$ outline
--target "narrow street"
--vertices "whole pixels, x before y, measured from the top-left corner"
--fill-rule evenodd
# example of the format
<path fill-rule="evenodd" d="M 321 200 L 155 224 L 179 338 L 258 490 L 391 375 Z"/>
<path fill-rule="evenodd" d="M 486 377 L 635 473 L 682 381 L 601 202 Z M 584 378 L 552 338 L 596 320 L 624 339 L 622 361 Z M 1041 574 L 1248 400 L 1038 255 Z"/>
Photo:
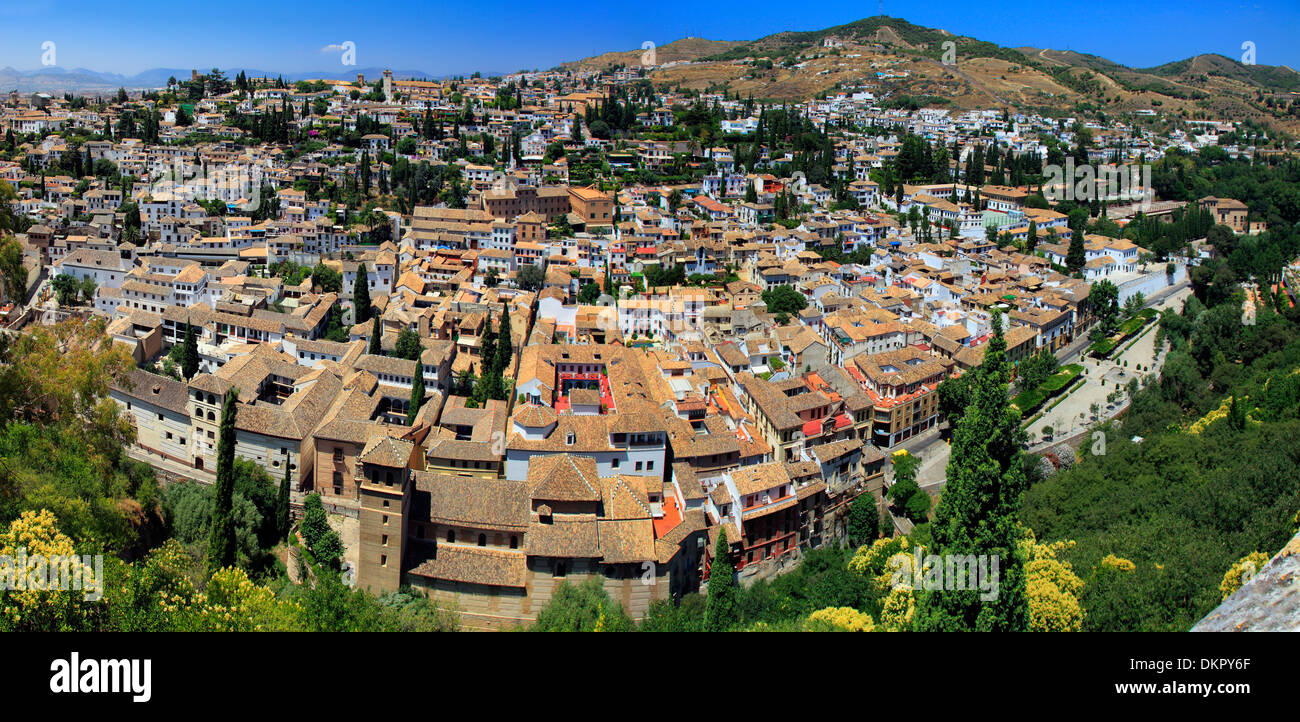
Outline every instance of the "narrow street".
<path fill-rule="evenodd" d="M 1088 370 L 1084 383 L 1053 410 L 1035 422 L 1028 431 L 1031 442 L 1040 441 L 1042 426 L 1053 426 L 1056 438 L 1062 438 L 1092 423 L 1088 417 L 1092 403 L 1098 403 L 1104 417 L 1106 413 L 1106 396 L 1139 374 L 1144 375 L 1164 358 L 1156 359 L 1154 352 L 1155 329 L 1151 331 L 1111 361 L 1079 360 L 1091 343 L 1084 334 L 1062 350 L 1059 356 L 1062 364 L 1082 362 Z M 946 471 L 951 446 L 941 439 L 937 428 L 899 446 L 922 458 L 917 477 L 917 484 L 931 494 L 939 493 L 946 479 Z M 1179 307 L 1191 293 L 1190 285 L 1185 282 L 1170 287 L 1148 299 L 1146 307 L 1162 310 Z M 1136 371 L 1136 365 L 1142 365 L 1143 371 Z"/>

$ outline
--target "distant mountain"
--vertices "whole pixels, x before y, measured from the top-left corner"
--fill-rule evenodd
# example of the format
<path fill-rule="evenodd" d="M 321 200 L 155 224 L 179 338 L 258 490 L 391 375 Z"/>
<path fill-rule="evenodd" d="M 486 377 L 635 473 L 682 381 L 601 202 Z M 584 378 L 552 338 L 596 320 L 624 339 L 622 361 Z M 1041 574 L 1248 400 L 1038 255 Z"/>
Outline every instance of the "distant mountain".
<path fill-rule="evenodd" d="M 655 83 L 774 100 L 805 100 L 842 87 L 869 85 L 876 94 L 899 106 L 934 105 L 958 109 L 1000 107 L 1052 113 L 1079 113 L 1099 110 L 1118 114 L 1150 109 L 1196 117 L 1272 120 L 1292 132 L 1300 131 L 1300 106 L 1293 113 L 1290 102 L 1300 93 L 1300 73 L 1286 66 L 1246 65 L 1221 55 L 1206 54 L 1146 69 L 1132 68 L 1092 54 L 1030 47 L 1011 48 L 944 30 L 919 26 L 899 18 L 878 16 L 816 31 L 780 32 L 750 41 L 722 43 L 700 39 L 681 40 L 657 48 L 658 64 L 687 59 L 691 63 L 651 69 L 650 77 Z M 567 63 L 564 67 L 597 68 L 638 63 L 642 51 L 633 49 Z M 687 41 L 681 52 L 670 52 Z"/>
<path fill-rule="evenodd" d="M 163 88 L 171 77 L 186 81 L 192 73 L 190 68 L 154 68 L 129 76 L 80 68 L 65 68 L 54 66 L 22 71 L 9 67 L 0 69 L 0 93 L 7 91 L 91 94 L 113 92 L 122 87 L 130 90 Z M 339 69 L 286 73 L 250 68 L 221 68 L 227 77 L 233 77 L 242 71 L 250 77 L 283 77 L 288 83 L 306 79 L 354 80 L 359 72 L 369 81 L 380 78 L 385 68 L 339 66 Z M 418 70 L 393 70 L 394 79 L 445 78 Z M 211 72 L 209 68 L 196 68 L 201 72 Z"/>

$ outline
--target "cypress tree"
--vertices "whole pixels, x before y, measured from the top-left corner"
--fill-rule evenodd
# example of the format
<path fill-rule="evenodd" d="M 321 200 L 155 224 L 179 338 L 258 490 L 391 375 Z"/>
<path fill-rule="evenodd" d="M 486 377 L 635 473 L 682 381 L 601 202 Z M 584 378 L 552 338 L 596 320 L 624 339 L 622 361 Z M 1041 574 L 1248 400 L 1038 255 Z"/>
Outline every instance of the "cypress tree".
<path fill-rule="evenodd" d="M 216 481 L 214 486 L 212 522 L 207 559 L 209 574 L 236 563 L 236 540 L 232 513 L 234 484 L 234 470 L 236 434 L 235 426 L 237 390 L 233 387 L 225 393 L 221 415 L 217 453 Z"/>
<path fill-rule="evenodd" d="M 738 592 L 725 527 L 720 529 L 710 570 L 704 618 L 705 631 L 726 631 L 739 621 Z"/>
<path fill-rule="evenodd" d="M 508 305 L 503 311 L 500 323 L 494 363 L 497 373 L 502 374 L 508 372 L 512 358 L 513 347 L 511 339 L 512 332 Z"/>
<path fill-rule="evenodd" d="M 417 359 L 412 390 L 410 400 L 410 404 L 407 416 L 407 422 L 408 426 L 413 426 L 420 407 L 424 401 L 425 391 L 423 365 L 421 360 Z"/>
<path fill-rule="evenodd" d="M 290 473 L 289 464 L 286 462 L 284 475 L 278 493 L 275 506 L 275 517 L 277 538 L 283 541 L 287 539 L 290 525 L 289 518 L 290 496 Z"/>
<path fill-rule="evenodd" d="M 1072 273 L 1080 271 L 1086 263 L 1086 256 L 1083 238 L 1083 233 L 1079 230 L 1075 230 L 1072 234 L 1071 240 L 1067 250 L 1066 265 L 1068 270 Z"/>
<path fill-rule="evenodd" d="M 931 526 L 936 555 L 989 557 L 988 570 L 993 575 L 992 558 L 998 559 L 998 590 L 995 599 L 985 601 L 977 583 L 974 589 L 931 589 L 918 592 L 914 629 L 930 631 L 1025 631 L 1028 627 L 1024 566 L 1017 544 L 1023 531 L 1017 519 L 1027 481 L 1021 465 L 1019 412 L 1012 408 L 1007 394 L 1009 371 L 1000 313 L 993 312 L 993 336 L 971 382 L 971 401 L 955 427 L 945 490 Z"/>
<path fill-rule="evenodd" d="M 485 377 L 489 375 L 498 374 L 498 370 L 495 365 L 497 360 L 496 353 L 496 342 L 495 333 L 494 335 L 488 327 L 483 334 L 480 350 L 481 357 L 480 370 L 481 375 Z"/>
<path fill-rule="evenodd" d="M 368 354 L 380 356 L 383 355 L 382 344 L 382 326 L 380 318 L 375 318 L 369 342 Z"/>
<path fill-rule="evenodd" d="M 371 302 L 368 285 L 368 275 L 366 266 L 363 262 L 359 267 L 355 278 L 353 291 L 354 323 L 358 324 L 363 323 L 371 318 L 372 312 Z"/>
<path fill-rule="evenodd" d="M 182 350 L 182 373 L 185 379 L 189 380 L 197 373 L 199 366 L 199 355 L 197 345 L 197 338 L 192 326 L 187 318 Z"/>

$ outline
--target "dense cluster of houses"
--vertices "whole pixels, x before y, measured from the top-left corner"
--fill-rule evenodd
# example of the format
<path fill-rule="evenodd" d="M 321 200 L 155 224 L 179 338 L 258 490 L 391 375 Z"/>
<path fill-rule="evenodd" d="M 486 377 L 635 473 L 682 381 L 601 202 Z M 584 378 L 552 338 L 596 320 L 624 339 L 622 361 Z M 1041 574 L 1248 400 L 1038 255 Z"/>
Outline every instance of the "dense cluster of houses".
<path fill-rule="evenodd" d="M 332 81 L 314 90 L 268 87 L 197 102 L 183 127 L 166 110 L 158 144 L 127 138 L 86 142 L 78 150 L 136 179 L 118 188 L 90 172 L 79 178 L 32 170 L 62 165 L 63 129 L 112 127 L 123 103 L 96 112 L 13 96 L 0 112 L 0 129 L 25 135 L 26 160 L 0 165 L 0 176 L 19 190 L 13 208 L 36 221 L 21 237 L 28 259 L 55 275 L 94 281 L 87 311 L 107 318 L 109 335 L 130 351 L 140 367 L 111 392 L 135 424 L 138 448 L 171 473 L 207 480 L 214 469 L 223 395 L 238 389 L 237 454 L 290 481 L 296 506 L 316 492 L 342 526 L 357 584 L 379 591 L 410 585 L 456 604 L 468 626 L 508 626 L 534 617 L 564 577 L 598 576 L 635 617 L 653 601 L 696 589 L 707 579 L 715 537 L 724 531 L 743 579 L 775 573 L 797 560 L 802 550 L 843 539 L 847 507 L 860 494 L 882 495 L 891 452 L 940 424 L 937 384 L 980 364 L 996 312 L 1005 316 L 1009 359 L 1015 364 L 1042 349 L 1058 351 L 1087 331 L 1089 284 L 1109 278 L 1126 296 L 1151 293 L 1176 281 L 1130 241 L 1088 234 L 1082 279 L 1062 273 L 1072 233 L 1063 214 L 1026 205 L 1031 188 L 953 183 L 908 186 L 885 195 L 869 173 L 891 161 L 907 131 L 968 152 L 980 137 L 1021 153 L 1042 154 L 1041 131 L 1069 140 L 1071 124 L 999 112 L 900 111 L 877 108 L 869 92 L 847 92 L 796 107 L 817 124 L 870 123 L 891 133 L 838 139 L 835 168 L 858 207 L 834 210 L 830 189 L 763 168 L 741 168 L 726 147 L 636 139 L 613 144 L 575 122 L 585 108 L 605 98 L 605 86 L 567 87 L 574 75 L 531 73 L 498 80 L 462 79 L 453 98 L 447 82 L 382 79 L 382 100 L 369 99 L 365 81 Z M 247 145 L 224 114 L 264 112 L 287 104 L 298 108 L 296 124 L 354 126 L 362 114 L 389 128 L 361 139 L 377 176 L 389 170 L 385 152 L 456 167 L 464 181 L 464 202 L 381 211 L 358 226 L 346 209 L 293 187 L 299 180 L 355 174 L 358 149 L 329 145 L 296 155 L 275 144 Z M 544 157 L 554 142 L 571 149 L 601 148 L 610 164 L 652 169 L 680 158 L 706 169 L 698 182 L 674 185 L 571 183 L 566 159 Z M 455 140 L 431 140 L 413 130 L 418 119 L 451 117 L 467 103 L 476 119 L 459 132 L 510 138 L 522 128 L 522 158 L 503 167 L 443 159 Z M 505 398 L 474 401 L 462 381 L 493 366 L 482 350 L 487 339 L 511 347 Z M 197 334 L 200 370 L 187 381 L 153 371 L 190 328 Z M 343 281 L 335 289 L 270 274 L 283 261 L 333 269 Z M 648 128 L 671 127 L 683 98 L 665 91 L 637 122 Z M 726 132 L 750 133 L 757 125 L 736 99 L 704 97 L 727 110 Z M 1130 157 L 1158 152 L 1149 139 L 1112 127 L 1123 143 L 1097 143 Z M 778 195 L 804 207 L 797 224 L 772 224 Z M 374 315 L 356 323 L 355 286 L 363 272 Z M 520 88 L 520 107 L 504 111 L 490 105 L 506 81 Z M 997 240 L 1025 236 L 1032 221 L 1042 245 L 1032 255 Z M 422 344 L 418 359 L 397 356 L 398 339 L 412 330 Z M 658 270 L 681 267 L 686 282 L 662 287 L 647 282 Z M 945 232 L 924 234 L 903 219 L 914 207 Z M 807 301 L 801 309 L 770 308 L 784 286 Z M 628 69 L 599 77 L 601 84 L 631 83 L 638 73 Z M 264 188 L 274 189 L 273 213 L 250 207 Z M 409 414 L 417 375 L 429 391 Z M 1232 201 L 1208 198 L 1229 223 Z M 208 182 L 230 167 L 244 175 Z M 215 199 L 230 212 L 209 213 Z"/>

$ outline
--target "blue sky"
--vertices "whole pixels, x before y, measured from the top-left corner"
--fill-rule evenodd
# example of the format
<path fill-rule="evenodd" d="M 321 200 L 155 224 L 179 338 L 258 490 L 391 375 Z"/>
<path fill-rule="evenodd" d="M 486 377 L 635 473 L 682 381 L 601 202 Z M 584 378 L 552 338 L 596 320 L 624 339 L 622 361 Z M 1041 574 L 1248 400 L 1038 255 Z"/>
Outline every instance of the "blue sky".
<path fill-rule="evenodd" d="M 26 70 L 40 66 L 43 41 L 55 41 L 57 65 L 131 74 L 152 68 L 248 67 L 283 72 L 344 69 L 337 53 L 321 52 L 327 46 L 355 42 L 357 66 L 421 70 L 437 75 L 474 71 L 500 72 L 547 67 L 600 52 L 638 48 L 645 39 L 662 44 L 686 35 L 727 40 L 751 39 L 782 30 L 815 30 L 877 14 L 877 1 L 778 2 L 773 0 L 707 3 L 696 0 L 654 0 L 650 2 L 558 3 L 343 2 L 336 0 L 288 3 L 240 0 L 197 4 L 143 0 L 119 4 L 100 0 L 6 0 L 0 7 L 0 65 Z M 1014 47 L 1028 45 L 1093 53 L 1131 66 L 1146 67 L 1209 51 L 1240 59 L 1243 41 L 1255 43 L 1257 63 L 1300 66 L 1300 1 L 1276 0 L 1240 3 L 1202 0 L 1150 0 L 1144 3 L 1071 0 L 935 0 L 922 4 L 885 1 L 885 14 Z"/>

